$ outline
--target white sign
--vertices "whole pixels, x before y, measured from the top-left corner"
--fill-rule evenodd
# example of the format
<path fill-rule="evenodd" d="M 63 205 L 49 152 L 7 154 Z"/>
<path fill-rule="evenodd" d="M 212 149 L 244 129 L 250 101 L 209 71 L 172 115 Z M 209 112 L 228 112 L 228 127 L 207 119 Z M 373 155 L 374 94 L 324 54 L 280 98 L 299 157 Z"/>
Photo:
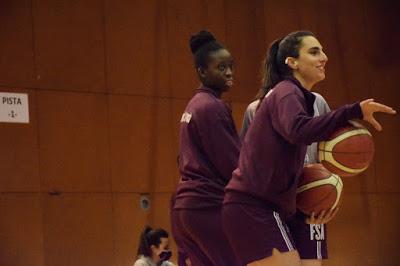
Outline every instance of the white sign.
<path fill-rule="evenodd" d="M 26 123 L 29 123 L 29 113 L 28 98 L 28 94 L 24 93 L 8 93 L 0 92 L 0 122 Z"/>

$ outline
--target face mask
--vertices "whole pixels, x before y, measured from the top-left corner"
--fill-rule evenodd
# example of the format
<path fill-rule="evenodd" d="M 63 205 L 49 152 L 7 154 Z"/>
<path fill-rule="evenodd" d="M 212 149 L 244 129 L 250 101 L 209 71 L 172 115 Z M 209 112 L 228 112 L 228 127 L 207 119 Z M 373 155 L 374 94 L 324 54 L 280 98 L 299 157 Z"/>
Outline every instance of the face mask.
<path fill-rule="evenodd" d="M 160 261 L 166 261 L 170 259 L 172 255 L 172 252 L 170 251 L 165 250 L 163 251 L 159 254 Z"/>

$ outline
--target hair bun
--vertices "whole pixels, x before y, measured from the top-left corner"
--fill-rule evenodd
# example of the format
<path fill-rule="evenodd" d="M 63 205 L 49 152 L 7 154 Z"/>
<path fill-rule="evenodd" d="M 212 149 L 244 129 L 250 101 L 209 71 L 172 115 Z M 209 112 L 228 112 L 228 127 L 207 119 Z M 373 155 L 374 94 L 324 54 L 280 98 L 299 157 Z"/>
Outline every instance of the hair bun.
<path fill-rule="evenodd" d="M 191 36 L 190 41 L 190 47 L 193 55 L 194 54 L 198 51 L 198 49 L 201 47 L 206 44 L 217 40 L 215 38 L 209 31 L 203 30 L 201 31 L 200 31 L 194 35 Z"/>

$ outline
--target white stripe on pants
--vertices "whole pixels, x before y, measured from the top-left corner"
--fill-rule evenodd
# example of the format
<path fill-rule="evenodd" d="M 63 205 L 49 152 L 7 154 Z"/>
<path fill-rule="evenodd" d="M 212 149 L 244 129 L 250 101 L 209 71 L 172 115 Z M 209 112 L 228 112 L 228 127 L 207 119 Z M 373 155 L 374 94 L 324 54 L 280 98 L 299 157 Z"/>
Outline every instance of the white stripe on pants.
<path fill-rule="evenodd" d="M 293 246 L 288 235 L 287 236 L 287 232 L 280 218 L 278 213 L 277 212 L 273 212 L 273 214 L 274 216 L 281 233 L 284 240 L 287 246 L 289 251 L 294 250 Z"/>

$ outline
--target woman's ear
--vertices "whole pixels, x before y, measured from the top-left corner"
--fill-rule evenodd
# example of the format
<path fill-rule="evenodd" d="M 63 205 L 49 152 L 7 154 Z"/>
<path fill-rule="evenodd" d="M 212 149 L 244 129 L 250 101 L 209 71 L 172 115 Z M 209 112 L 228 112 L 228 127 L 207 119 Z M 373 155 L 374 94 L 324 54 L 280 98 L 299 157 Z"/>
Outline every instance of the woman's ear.
<path fill-rule="evenodd" d="M 206 70 L 202 67 L 198 67 L 197 70 L 197 72 L 200 78 L 205 78 L 206 76 Z"/>
<path fill-rule="evenodd" d="M 287 57 L 285 60 L 285 64 L 287 64 L 290 68 L 294 70 L 298 69 L 298 64 L 296 58 L 292 57 Z"/>

